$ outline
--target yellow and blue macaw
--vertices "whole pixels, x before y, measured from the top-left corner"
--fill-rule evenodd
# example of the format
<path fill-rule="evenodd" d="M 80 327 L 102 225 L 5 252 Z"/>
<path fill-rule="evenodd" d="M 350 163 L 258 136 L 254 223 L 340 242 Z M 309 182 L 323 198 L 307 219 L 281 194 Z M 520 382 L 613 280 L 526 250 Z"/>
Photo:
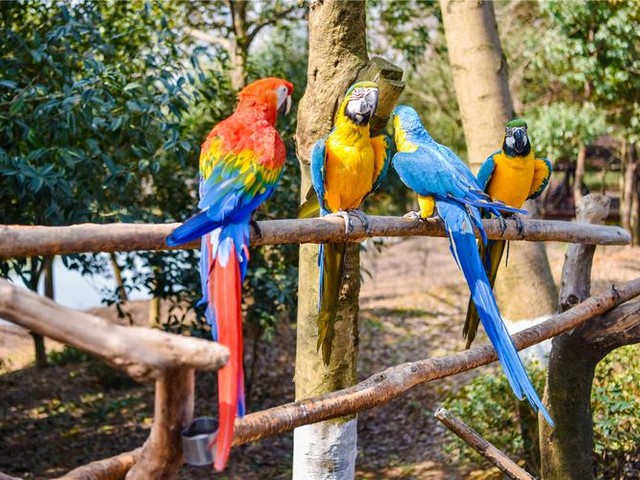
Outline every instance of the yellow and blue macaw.
<path fill-rule="evenodd" d="M 487 158 L 479 170 L 477 178 L 483 190 L 494 199 L 499 200 L 513 207 L 520 208 L 526 200 L 537 198 L 547 186 L 552 172 L 552 164 L 547 158 L 535 158 L 527 132 L 527 123 L 520 119 L 513 119 L 506 124 L 502 150 L 495 152 Z M 498 270 L 507 242 L 503 240 L 491 240 L 487 245 L 479 244 L 480 253 L 484 260 L 491 286 L 494 285 Z M 476 336 L 479 321 L 478 313 L 472 300 L 470 299 L 463 334 L 467 340 L 468 349 Z"/>
<path fill-rule="evenodd" d="M 351 229 L 349 213 L 355 214 L 368 227 L 366 217 L 358 209 L 365 197 L 377 188 L 386 176 L 390 162 L 390 140 L 384 135 L 370 137 L 369 121 L 377 109 L 379 92 L 377 84 L 364 81 L 356 83 L 349 88 L 337 112 L 333 129 L 328 135 L 315 143 L 311 155 L 311 175 L 312 185 L 317 197 L 321 217 L 332 214 L 342 216 L 345 220 L 347 232 Z M 320 244 L 318 263 L 320 267 L 318 312 L 318 349 L 322 348 L 323 362 L 328 365 L 330 359 L 336 313 L 344 269 L 345 243 Z M 317 213 L 315 202 L 311 201 L 302 206 L 300 216 L 307 217 Z"/>
<path fill-rule="evenodd" d="M 482 242 L 486 243 L 486 235 L 483 229 L 480 208 L 498 215 L 502 211 L 513 212 L 522 211 L 493 200 L 484 192 L 470 170 L 450 149 L 435 142 L 424 127 L 416 111 L 409 106 L 397 106 L 392 114 L 397 152 L 393 158 L 392 163 L 403 182 L 419 195 L 420 217 L 425 218 L 431 216 L 437 211 L 444 223 L 450 243 L 450 249 L 467 282 L 485 330 L 496 351 L 499 360 L 514 393 L 520 400 L 525 396 L 536 411 L 540 410 L 549 423 L 554 424 L 529 379 L 515 347 L 503 322 L 477 248 L 474 226 L 479 230 Z"/>

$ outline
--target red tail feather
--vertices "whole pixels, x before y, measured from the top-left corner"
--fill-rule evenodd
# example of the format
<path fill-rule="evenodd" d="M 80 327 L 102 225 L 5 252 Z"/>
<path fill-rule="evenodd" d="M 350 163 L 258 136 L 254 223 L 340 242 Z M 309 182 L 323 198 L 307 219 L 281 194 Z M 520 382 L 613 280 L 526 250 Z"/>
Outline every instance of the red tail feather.
<path fill-rule="evenodd" d="M 209 283 L 209 300 L 213 302 L 218 330 L 218 342 L 230 348 L 230 361 L 218 372 L 219 406 L 219 428 L 216 442 L 217 446 L 214 467 L 217 471 L 222 471 L 226 465 L 230 452 L 237 409 L 238 400 L 244 401 L 243 382 L 243 340 L 241 306 L 241 275 L 236 250 L 232 247 L 227 265 L 223 267 L 217 261 L 210 272 Z"/>

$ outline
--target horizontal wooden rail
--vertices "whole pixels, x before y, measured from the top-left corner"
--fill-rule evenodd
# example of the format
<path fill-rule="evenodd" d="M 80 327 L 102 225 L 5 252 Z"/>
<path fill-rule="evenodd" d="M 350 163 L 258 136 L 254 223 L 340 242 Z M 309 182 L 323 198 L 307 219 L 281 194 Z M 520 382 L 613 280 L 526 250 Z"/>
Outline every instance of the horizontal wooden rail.
<path fill-rule="evenodd" d="M 144 250 L 166 250 L 165 238 L 177 224 L 117 224 L 83 224 L 61 227 L 6 225 L 0 226 L 0 260 L 14 257 L 43 256 L 89 252 L 135 251 Z M 308 219 L 288 219 L 257 222 L 261 235 L 252 230 L 251 244 L 255 246 L 271 244 L 336 242 L 341 241 L 359 241 L 367 237 L 413 236 L 446 236 L 441 219 L 416 220 L 402 217 L 370 216 L 368 233 L 358 219 L 353 220 L 353 230 L 349 235 L 345 235 L 344 220 L 339 217 L 331 217 Z M 523 230 L 519 231 L 514 220 L 508 218 L 504 232 L 498 220 L 483 220 L 488 238 L 495 239 L 538 241 L 552 241 L 604 245 L 628 245 L 631 240 L 629 233 L 619 227 L 578 224 L 566 221 L 522 220 Z M 192 242 L 180 248 L 193 248 L 199 246 L 199 242 Z"/>
<path fill-rule="evenodd" d="M 202 339 L 178 335 L 150 328 L 120 326 L 93 315 L 64 307 L 21 287 L 17 287 L 5 280 L 0 279 L 0 317 L 7 319 L 31 331 L 78 348 L 98 357 L 124 371 L 130 376 L 139 381 L 152 381 L 163 377 L 166 371 L 178 368 L 192 368 L 200 370 L 213 371 L 218 370 L 227 362 L 229 353 L 226 347 L 217 343 Z"/>
<path fill-rule="evenodd" d="M 388 368 L 349 388 L 310 398 L 249 414 L 235 422 L 234 446 L 256 441 L 274 435 L 286 432 L 300 426 L 352 414 L 386 404 L 418 384 L 424 383 L 473 369 L 497 360 L 495 351 L 491 345 L 485 344 L 451 355 L 406 363 Z M 640 295 L 640 277 L 600 295 L 591 297 L 576 306 L 541 323 L 517 333 L 512 336 L 518 350 L 529 347 L 569 330 L 635 297 Z"/>

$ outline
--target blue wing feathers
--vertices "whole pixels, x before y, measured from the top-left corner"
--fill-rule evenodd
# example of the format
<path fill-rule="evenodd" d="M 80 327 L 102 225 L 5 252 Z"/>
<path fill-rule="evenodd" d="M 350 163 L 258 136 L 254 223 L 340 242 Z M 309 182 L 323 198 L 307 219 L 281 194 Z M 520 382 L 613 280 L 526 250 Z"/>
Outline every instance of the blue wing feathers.
<path fill-rule="evenodd" d="M 326 170 L 325 166 L 326 154 L 326 137 L 319 140 L 315 143 L 311 153 L 310 169 L 312 185 L 317 196 L 321 211 L 326 212 L 326 209 L 324 204 L 325 184 L 325 176 Z"/>
<path fill-rule="evenodd" d="M 479 170 L 477 175 L 477 179 L 480 185 L 482 190 L 486 190 L 487 186 L 495 168 L 495 162 L 492 156 L 501 151 L 497 151 L 491 155 L 484 161 Z"/>

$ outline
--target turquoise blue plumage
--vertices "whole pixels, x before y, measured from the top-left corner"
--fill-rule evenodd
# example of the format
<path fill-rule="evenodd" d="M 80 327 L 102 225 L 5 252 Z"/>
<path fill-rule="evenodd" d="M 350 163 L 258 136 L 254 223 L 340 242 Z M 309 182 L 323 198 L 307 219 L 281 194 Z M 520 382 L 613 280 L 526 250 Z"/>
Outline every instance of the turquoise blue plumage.
<path fill-rule="evenodd" d="M 397 106 L 393 113 L 394 134 L 397 150 L 391 162 L 403 182 L 419 195 L 420 214 L 423 218 L 433 215 L 436 211 L 443 221 L 450 241 L 450 249 L 469 286 L 472 298 L 479 312 L 482 324 L 496 352 L 514 394 L 520 399 L 526 398 L 536 411 L 541 411 L 548 422 L 553 425 L 552 419 L 542 403 L 531 382 L 501 317 L 494 295 L 478 251 L 474 228 L 479 230 L 482 242 L 486 243 L 486 236 L 482 225 L 480 208 L 494 213 L 522 211 L 493 200 L 484 192 L 470 170 L 450 149 L 435 142 L 424 127 L 416 111 L 409 106 Z"/>

